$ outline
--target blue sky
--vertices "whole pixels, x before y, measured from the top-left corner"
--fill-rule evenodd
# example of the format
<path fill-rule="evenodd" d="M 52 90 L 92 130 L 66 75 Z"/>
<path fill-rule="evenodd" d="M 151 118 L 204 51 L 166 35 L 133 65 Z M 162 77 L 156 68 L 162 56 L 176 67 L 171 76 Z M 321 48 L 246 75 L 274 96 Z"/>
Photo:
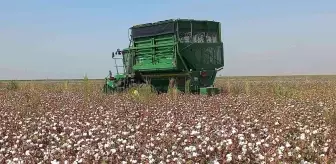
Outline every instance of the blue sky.
<path fill-rule="evenodd" d="M 222 22 L 222 37 L 224 44 L 225 67 L 221 74 L 226 75 L 275 75 L 298 74 L 336 74 L 336 0 L 285 0 L 281 1 L 259 0 L 212 0 L 202 1 L 198 0 L 140 1 L 112 1 L 102 0 L 98 1 L 80 0 L 67 1 L 63 0 L 52 1 L 38 0 L 22 1 L 14 0 L 8 1 L 0 0 L 0 79 L 27 79 L 50 78 L 82 78 L 86 72 L 89 78 L 103 78 L 108 74 L 108 70 L 113 69 L 113 62 L 110 56 L 112 50 L 128 46 L 128 28 L 133 25 L 174 18 L 211 19 Z"/>

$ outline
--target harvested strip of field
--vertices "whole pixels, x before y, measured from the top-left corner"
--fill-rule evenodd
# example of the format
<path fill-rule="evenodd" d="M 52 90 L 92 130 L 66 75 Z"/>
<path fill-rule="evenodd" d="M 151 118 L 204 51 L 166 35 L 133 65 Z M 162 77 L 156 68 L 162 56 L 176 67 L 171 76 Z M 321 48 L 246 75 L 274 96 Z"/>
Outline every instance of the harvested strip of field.
<path fill-rule="evenodd" d="M 56 161 L 91 163 L 95 161 L 109 163 L 188 163 L 224 162 L 247 163 L 266 163 L 284 161 L 291 163 L 305 161 L 322 163 L 328 160 L 336 161 L 333 152 L 335 148 L 335 142 L 333 138 L 333 128 L 326 116 L 332 109 L 334 102 L 330 101 L 321 101 L 316 97 L 309 99 L 279 99 L 266 93 L 256 96 L 243 94 L 233 95 L 222 94 L 211 97 L 191 95 L 161 95 L 156 97 L 152 103 L 140 103 L 125 95 L 111 95 L 107 96 L 96 94 L 86 96 L 81 92 L 51 92 L 39 90 L 0 92 L 0 106 L 1 110 L 0 121 L 0 162 L 19 161 L 45 162 Z"/>

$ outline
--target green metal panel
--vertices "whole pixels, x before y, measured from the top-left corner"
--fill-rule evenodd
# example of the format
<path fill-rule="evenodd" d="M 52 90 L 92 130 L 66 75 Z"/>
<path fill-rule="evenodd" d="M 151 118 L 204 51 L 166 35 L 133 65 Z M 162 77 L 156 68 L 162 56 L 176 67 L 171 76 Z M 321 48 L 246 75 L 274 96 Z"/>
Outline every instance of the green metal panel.
<path fill-rule="evenodd" d="M 177 25 L 179 42 L 178 47 L 179 53 L 183 58 L 184 61 L 188 68 L 193 70 L 210 69 L 214 69 L 219 68 L 224 66 L 223 49 L 223 44 L 220 36 L 221 32 L 220 27 L 220 23 L 212 21 L 187 20 L 186 20 L 179 20 Z M 179 68 L 181 69 L 182 61 L 178 61 Z"/>
<path fill-rule="evenodd" d="M 135 45 L 131 48 L 135 50 L 135 63 L 133 67 L 133 70 L 138 71 L 144 71 L 167 70 L 172 70 L 176 69 L 176 65 L 173 63 L 175 54 L 174 47 L 175 44 L 174 35 L 160 35 L 162 36 L 157 36 L 141 38 L 135 40 L 133 44 Z"/>
<path fill-rule="evenodd" d="M 183 43 L 179 44 L 179 52 L 182 56 L 184 60 L 189 69 L 196 70 L 211 70 L 223 67 L 224 63 L 223 56 L 223 51 L 222 47 L 223 47 L 221 43 L 196 43 L 190 44 L 186 43 Z M 178 64 L 179 68 L 181 68 L 183 64 L 179 59 Z"/>

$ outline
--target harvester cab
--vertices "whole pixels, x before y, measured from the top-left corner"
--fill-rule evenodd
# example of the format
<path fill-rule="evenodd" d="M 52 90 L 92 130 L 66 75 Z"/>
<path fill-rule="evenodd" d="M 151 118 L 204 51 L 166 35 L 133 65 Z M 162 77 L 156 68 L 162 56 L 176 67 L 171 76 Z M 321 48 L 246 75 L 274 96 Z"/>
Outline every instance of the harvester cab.
<path fill-rule="evenodd" d="M 122 56 L 124 52 L 119 49 L 118 48 L 116 52 L 112 52 L 112 58 L 114 61 L 116 71 L 116 75 L 113 76 L 112 72 L 110 69 L 109 74 L 105 79 L 104 89 L 103 87 L 103 89 L 105 93 L 116 92 L 114 91 L 123 90 L 121 89 L 125 88 L 125 80 L 126 78 L 124 65 L 124 61 Z M 121 64 L 116 61 L 120 61 L 121 59 L 122 63 L 123 64 Z M 119 72 L 119 69 L 122 68 L 122 72 Z"/>
<path fill-rule="evenodd" d="M 119 60 L 123 60 L 123 58 L 119 56 L 122 56 L 123 52 L 121 50 L 120 52 L 120 48 L 119 50 L 118 48 L 116 52 L 112 52 L 112 60 L 113 58 L 115 62 L 115 66 L 116 68 L 117 74 L 119 74 L 119 70 L 120 66 L 121 68 L 125 67 L 122 65 L 118 65 L 117 62 Z M 117 54 L 119 57 L 116 57 Z"/>

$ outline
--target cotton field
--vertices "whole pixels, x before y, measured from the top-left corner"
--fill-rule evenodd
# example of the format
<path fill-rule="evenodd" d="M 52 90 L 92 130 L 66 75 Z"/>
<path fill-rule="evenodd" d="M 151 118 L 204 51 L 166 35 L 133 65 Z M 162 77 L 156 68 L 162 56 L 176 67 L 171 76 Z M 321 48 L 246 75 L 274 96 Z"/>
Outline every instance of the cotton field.
<path fill-rule="evenodd" d="M 332 123 L 333 109 L 335 102 L 330 89 L 326 89 L 323 95 L 318 95 L 321 88 L 315 87 L 322 84 L 315 82 L 308 86 L 315 88 L 316 92 L 312 92 L 305 88 L 298 94 L 280 96 L 269 92 L 265 88 L 269 83 L 256 84 L 251 82 L 251 89 L 240 93 L 232 91 L 211 97 L 196 95 L 174 95 L 164 94 L 158 95 L 145 102 L 136 100 L 126 94 L 106 95 L 93 91 L 89 96 L 79 91 L 66 90 L 62 91 L 33 87 L 16 90 L 5 90 L 0 92 L 0 106 L 1 110 L 0 121 L 0 163 L 126 163 L 254 163 L 323 163 L 336 161 L 335 150 L 335 128 Z M 223 86 L 228 87 L 223 81 Z"/>

